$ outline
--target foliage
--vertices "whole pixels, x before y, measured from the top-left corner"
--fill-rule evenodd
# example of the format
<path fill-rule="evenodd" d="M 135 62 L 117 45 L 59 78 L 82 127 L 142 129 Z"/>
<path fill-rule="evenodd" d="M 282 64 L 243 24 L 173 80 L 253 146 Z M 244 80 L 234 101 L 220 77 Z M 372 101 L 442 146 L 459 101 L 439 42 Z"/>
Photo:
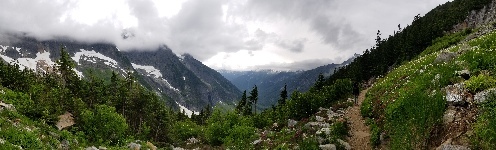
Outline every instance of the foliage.
<path fill-rule="evenodd" d="M 183 121 L 179 121 L 173 124 L 171 134 L 174 135 L 174 143 L 181 143 L 186 140 L 193 137 L 198 138 L 202 133 L 202 127 L 189 120 L 185 120 Z"/>
<path fill-rule="evenodd" d="M 465 88 L 474 93 L 476 93 L 482 91 L 482 90 L 491 88 L 495 86 L 496 86 L 496 79 L 493 77 L 487 74 L 480 74 L 477 76 L 473 77 L 463 83 L 465 83 Z"/>
<path fill-rule="evenodd" d="M 124 117 L 115 112 L 115 108 L 104 105 L 97 105 L 94 111 L 88 110 L 83 111 L 81 115 L 81 124 L 80 126 L 82 131 L 86 133 L 89 138 L 89 142 L 100 144 L 119 144 L 123 142 L 125 133 L 128 128 L 128 126 Z"/>
<path fill-rule="evenodd" d="M 489 94 L 486 100 L 486 102 L 481 105 L 480 110 L 480 115 L 477 119 L 477 121 L 474 125 L 474 137 L 475 137 L 472 142 L 475 148 L 473 149 L 493 149 L 496 145 L 496 93 L 492 92 L 494 93 Z"/>

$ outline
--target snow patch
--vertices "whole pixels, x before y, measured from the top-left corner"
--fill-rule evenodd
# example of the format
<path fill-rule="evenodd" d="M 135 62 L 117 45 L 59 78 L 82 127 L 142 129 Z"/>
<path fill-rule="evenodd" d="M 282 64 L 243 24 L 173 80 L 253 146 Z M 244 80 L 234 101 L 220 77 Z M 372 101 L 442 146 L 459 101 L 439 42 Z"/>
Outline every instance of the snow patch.
<path fill-rule="evenodd" d="M 40 63 L 46 67 L 50 67 L 56 64 L 50 59 L 50 53 L 48 52 L 39 52 L 36 54 L 36 58 L 28 58 L 22 57 L 24 58 L 19 58 L 16 60 L 9 57 L 5 55 L 1 54 L 0 53 L 0 57 L 10 64 L 18 64 L 20 68 L 19 67 L 20 70 L 29 69 L 36 71 L 40 71 L 38 70 L 37 69 L 37 65 Z M 2 49 L 0 51 L 3 52 L 10 46 L 6 46 L 0 45 L 0 46 Z M 21 48 L 15 47 L 14 48 L 14 49 L 20 52 Z"/>
<path fill-rule="evenodd" d="M 183 80 L 186 80 L 186 77 L 183 76 L 183 78 L 182 76 Z"/>
<path fill-rule="evenodd" d="M 197 115 L 200 113 L 196 111 L 192 111 L 187 108 L 176 102 L 176 104 L 180 107 L 180 111 L 183 112 L 184 111 L 187 116 L 191 118 L 191 116 L 194 112 L 195 115 Z"/>
<path fill-rule="evenodd" d="M 102 54 L 94 51 L 94 50 L 89 51 L 82 49 L 79 50 L 82 52 L 77 52 L 72 59 L 80 65 L 80 61 L 82 56 L 87 56 L 82 59 L 96 64 L 97 60 L 96 58 L 103 60 L 104 60 L 104 64 L 114 68 L 118 68 L 118 64 L 117 61 L 113 60 L 113 59 Z"/>
<path fill-rule="evenodd" d="M 152 75 L 156 78 L 162 78 L 162 73 L 161 75 L 160 70 L 157 69 L 153 66 L 145 66 L 132 63 L 131 63 L 133 67 L 133 68 L 137 69 L 141 69 L 146 71 L 148 74 L 148 76 Z"/>

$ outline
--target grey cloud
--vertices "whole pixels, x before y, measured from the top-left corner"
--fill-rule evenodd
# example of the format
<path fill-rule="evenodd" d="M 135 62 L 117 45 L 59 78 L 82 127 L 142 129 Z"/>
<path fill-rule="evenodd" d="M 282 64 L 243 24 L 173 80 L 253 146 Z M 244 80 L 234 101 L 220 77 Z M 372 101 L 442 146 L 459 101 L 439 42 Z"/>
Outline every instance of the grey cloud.
<path fill-rule="evenodd" d="M 308 40 L 304 38 L 301 39 L 299 39 L 292 41 L 288 41 L 282 40 L 276 41 L 276 44 L 282 48 L 290 50 L 292 52 L 298 53 L 303 51 L 304 47 L 304 43 Z"/>
<path fill-rule="evenodd" d="M 264 70 L 268 69 L 277 70 L 292 71 L 307 70 L 311 69 L 330 64 L 334 62 L 341 61 L 341 58 L 337 58 L 335 59 L 313 59 L 302 61 L 295 62 L 291 63 L 276 63 L 259 66 L 256 66 L 256 68 L 249 68 L 249 70 Z"/>

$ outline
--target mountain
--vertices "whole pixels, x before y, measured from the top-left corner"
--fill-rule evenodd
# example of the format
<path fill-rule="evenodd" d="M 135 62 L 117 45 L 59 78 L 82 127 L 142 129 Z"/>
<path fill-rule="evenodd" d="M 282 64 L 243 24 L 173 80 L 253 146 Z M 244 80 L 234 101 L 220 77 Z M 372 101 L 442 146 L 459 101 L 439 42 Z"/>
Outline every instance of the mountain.
<path fill-rule="evenodd" d="M 319 74 L 322 73 L 326 78 L 333 74 L 334 70 L 338 68 L 348 64 L 354 60 L 358 55 L 354 55 L 355 56 L 340 64 L 330 64 L 318 67 L 310 70 L 304 71 L 278 71 L 270 70 L 248 71 L 235 71 L 221 70 L 219 71 L 224 77 L 232 82 L 236 87 L 242 91 L 246 90 L 247 92 L 251 91 L 256 84 L 259 92 L 259 101 L 258 103 L 260 108 L 265 109 L 271 106 L 276 104 L 280 96 L 279 94 L 282 90 L 285 84 L 287 85 L 288 96 L 294 91 L 302 91 L 300 92 L 308 91 L 314 84 Z"/>
<path fill-rule="evenodd" d="M 18 64 L 21 69 L 32 69 L 38 72 L 50 71 L 51 66 L 53 66 L 60 55 L 60 49 L 63 45 L 72 58 L 76 63 L 76 71 L 79 76 L 83 78 L 93 74 L 104 78 L 109 79 L 112 71 L 124 76 L 130 71 L 136 76 L 138 82 L 143 86 L 163 97 L 169 106 L 183 110 L 188 113 L 197 112 L 209 104 L 212 106 L 220 102 L 228 104 L 233 104 L 241 92 L 227 80 L 214 70 L 209 68 L 189 55 L 185 55 L 178 57 L 173 51 L 164 45 L 156 50 L 137 50 L 127 52 L 121 51 L 113 44 L 99 43 L 82 43 L 65 39 L 40 41 L 36 39 L 14 34 L 3 35 L 3 37 L 0 42 L 0 56 L 5 62 Z"/>

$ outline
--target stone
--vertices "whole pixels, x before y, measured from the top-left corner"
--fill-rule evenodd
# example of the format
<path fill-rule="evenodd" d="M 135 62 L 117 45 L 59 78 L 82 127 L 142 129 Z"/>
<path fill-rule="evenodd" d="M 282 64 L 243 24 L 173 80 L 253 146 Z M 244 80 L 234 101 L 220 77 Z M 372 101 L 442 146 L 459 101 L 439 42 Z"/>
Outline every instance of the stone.
<path fill-rule="evenodd" d="M 465 93 L 469 93 L 468 92 L 465 88 L 464 90 L 464 84 L 462 83 L 456 83 L 458 84 L 450 85 L 449 85 L 445 88 L 446 92 L 446 98 L 448 105 L 455 106 L 460 106 L 465 104 L 466 102 L 466 97 Z"/>
<path fill-rule="evenodd" d="M 85 148 L 85 150 L 100 150 L 94 146 L 92 146 L 90 147 Z"/>
<path fill-rule="evenodd" d="M 325 118 L 320 116 L 316 116 L 316 121 L 320 122 L 324 122 L 325 120 Z"/>
<path fill-rule="evenodd" d="M 65 150 L 69 150 L 70 149 L 70 145 L 69 141 L 68 141 L 64 139 L 64 140 L 61 141 L 60 145 L 60 149 Z"/>
<path fill-rule="evenodd" d="M 454 121 L 456 112 L 456 110 L 451 109 L 447 109 L 444 114 L 443 116 L 443 120 L 444 124 L 448 124 Z"/>
<path fill-rule="evenodd" d="M 488 97 L 490 93 L 492 93 L 496 94 L 496 88 L 492 88 L 492 89 L 485 90 L 477 93 L 475 94 L 474 99 L 475 103 L 479 104 L 485 102 L 487 97 Z"/>
<path fill-rule="evenodd" d="M 295 127 L 295 126 L 297 123 L 297 121 L 290 119 L 288 119 L 288 127 Z"/>
<path fill-rule="evenodd" d="M 326 144 L 324 145 L 319 145 L 319 148 L 322 150 L 336 150 L 336 146 L 333 144 Z"/>
<path fill-rule="evenodd" d="M 256 145 L 262 142 L 262 140 L 260 139 L 258 139 L 256 140 L 251 143 L 252 145 Z"/>
<path fill-rule="evenodd" d="M 470 71 L 468 70 L 462 70 L 460 71 L 456 71 L 455 74 L 465 79 L 466 80 L 468 80 L 470 77 Z"/>
<path fill-rule="evenodd" d="M 320 130 L 316 131 L 316 134 L 319 135 L 323 133 L 327 135 L 329 135 L 331 131 L 331 129 L 329 128 L 321 128 Z"/>
<path fill-rule="evenodd" d="M 149 149 L 150 147 L 150 150 L 157 150 L 157 147 L 152 144 L 154 143 L 148 142 L 146 144 Z"/>
<path fill-rule="evenodd" d="M 273 123 L 273 126 L 271 127 L 276 128 L 278 127 L 278 124 L 277 123 Z"/>
<path fill-rule="evenodd" d="M 15 109 L 15 107 L 13 105 L 4 103 L 0 101 L 0 111 L 6 109 L 4 110 L 14 111 Z"/>
<path fill-rule="evenodd" d="M 65 128 L 69 127 L 75 124 L 74 119 L 72 116 L 72 114 L 68 112 L 65 112 L 65 114 L 58 116 L 59 119 L 56 125 L 59 130 L 61 130 Z"/>
<path fill-rule="evenodd" d="M 199 142 L 200 141 L 193 137 L 188 139 L 188 144 L 194 144 Z"/>
<path fill-rule="evenodd" d="M 458 145 L 444 144 L 436 148 L 436 150 L 469 150 L 471 149 L 466 146 Z"/>
<path fill-rule="evenodd" d="M 140 150 L 141 149 L 141 145 L 133 142 L 130 143 L 130 145 L 129 143 L 127 147 L 131 150 Z"/>
<path fill-rule="evenodd" d="M 436 58 L 434 61 L 436 63 L 440 63 L 447 62 L 457 57 L 457 54 L 452 52 L 441 52 Z"/>
<path fill-rule="evenodd" d="M 339 143 L 344 146 L 345 149 L 347 150 L 351 150 L 352 149 L 349 143 L 346 142 L 340 139 L 337 139 L 338 143 Z"/>
<path fill-rule="evenodd" d="M 107 148 L 103 146 L 99 146 L 98 149 L 101 150 L 107 150 Z"/>

